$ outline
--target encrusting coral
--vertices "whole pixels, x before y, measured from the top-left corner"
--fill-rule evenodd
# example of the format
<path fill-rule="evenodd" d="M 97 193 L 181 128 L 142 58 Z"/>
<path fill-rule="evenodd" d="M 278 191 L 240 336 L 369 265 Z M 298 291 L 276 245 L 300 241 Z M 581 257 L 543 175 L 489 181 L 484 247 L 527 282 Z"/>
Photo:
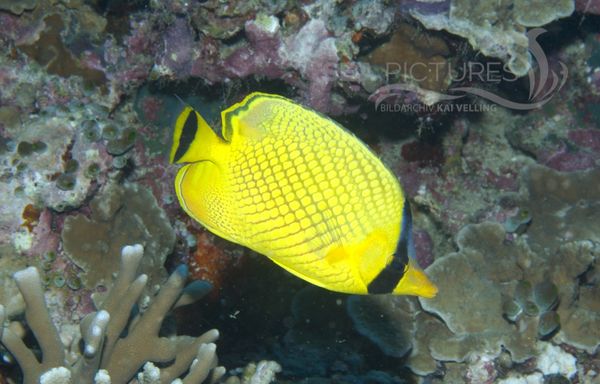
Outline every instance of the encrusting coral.
<path fill-rule="evenodd" d="M 385 68 L 387 77 L 397 76 L 401 82 L 409 83 L 413 82 L 422 88 L 439 92 L 444 92 L 450 83 L 450 72 L 451 67 L 448 57 L 450 53 L 449 48 L 444 40 L 436 36 L 419 30 L 409 24 L 400 24 L 388 42 L 384 43 L 373 50 L 368 56 L 368 62 Z"/>
<path fill-rule="evenodd" d="M 597 226 L 592 222 L 598 211 L 598 170 L 566 173 L 557 172 L 542 166 L 529 166 L 523 176 L 527 189 L 521 198 L 521 205 L 531 217 L 531 224 L 523 235 L 512 238 L 501 224 L 488 222 L 465 226 L 457 236 L 458 252 L 449 254 L 436 260 L 427 271 L 440 289 L 438 296 L 431 300 L 421 300 L 423 309 L 443 320 L 447 329 L 440 328 L 436 321 L 427 333 L 438 335 L 428 344 L 428 350 L 437 361 L 466 361 L 476 355 L 497 356 L 504 350 L 509 352 L 513 362 L 522 362 L 539 354 L 540 339 L 571 345 L 595 354 L 599 345 L 597 305 L 591 298 L 598 292 L 597 280 L 593 277 L 597 270 L 598 244 Z M 512 297 L 523 302 L 521 309 L 529 316 L 510 316 L 516 311 L 506 311 L 506 299 Z M 473 292 L 477 292 L 477 299 L 465 301 Z M 418 327 L 432 326 L 420 321 Z"/>
<path fill-rule="evenodd" d="M 415 329 L 415 302 L 404 296 L 391 298 L 379 295 L 370 296 L 350 296 L 347 301 L 347 311 L 352 320 L 357 331 L 378 345 L 386 355 L 400 358 L 407 354 L 412 347 Z M 398 324 L 405 324 L 400 328 Z"/>
<path fill-rule="evenodd" d="M 225 372 L 224 367 L 216 367 L 215 341 L 219 335 L 218 331 L 213 329 L 196 338 L 187 336 L 160 337 L 159 332 L 163 320 L 168 311 L 177 306 L 187 304 L 204 294 L 206 290 L 183 290 L 187 274 L 187 267 L 180 267 L 173 272 L 149 305 L 138 312 L 133 310 L 148 281 L 147 275 L 136 273 L 143 255 L 143 248 L 140 244 L 122 248 L 120 269 L 110 290 L 96 311 L 85 317 L 80 324 L 83 344 L 83 348 L 75 358 L 66 352 L 56 328 L 53 324 L 46 304 L 39 272 L 32 266 L 14 274 L 14 278 L 26 304 L 25 318 L 37 341 L 42 355 L 39 361 L 33 352 L 9 326 L 0 327 L 1 344 L 11 352 L 23 371 L 23 384 L 105 383 L 122 384 L 128 383 L 143 365 L 145 370 L 137 375 L 137 383 L 181 383 L 185 384 L 202 383 L 210 376 L 209 382 L 217 381 Z M 0 320 L 5 323 L 4 307 L 0 305 Z M 152 362 L 162 364 L 160 369 L 152 366 Z M 186 372 L 185 378 L 177 379 Z"/>
<path fill-rule="evenodd" d="M 72 261 L 83 270 L 82 281 L 85 286 L 92 289 L 109 281 L 113 273 L 117 271 L 119 249 L 129 243 L 134 242 L 144 244 L 145 256 L 141 263 L 141 272 L 148 274 L 150 287 L 158 283 L 167 275 L 162 266 L 173 247 L 175 240 L 175 234 L 164 211 L 158 204 L 155 197 L 149 189 L 134 183 L 122 187 L 110 184 L 90 202 L 91 213 L 89 218 L 82 214 L 67 217 L 61 234 L 65 252 Z"/>
<path fill-rule="evenodd" d="M 6 10 L 11 12 L 15 14 L 20 14 L 27 10 L 31 10 L 37 6 L 38 1 L 34 0 L 18 1 L 4 0 L 0 0 L 0 10 Z"/>
<path fill-rule="evenodd" d="M 507 62 L 508 69 L 518 77 L 525 75 L 531 67 L 528 54 L 529 42 L 526 33 L 527 27 L 541 26 L 560 18 L 568 16 L 574 11 L 574 2 L 567 0 L 546 1 L 548 2 L 515 0 L 490 1 L 456 0 L 436 2 L 438 7 L 426 11 L 419 6 L 430 2 L 418 0 L 407 2 L 409 13 L 423 24 L 427 29 L 444 30 L 463 37 L 467 39 L 472 47 L 491 57 L 497 57 Z"/>
<path fill-rule="evenodd" d="M 488 221 L 464 226 L 456 236 L 457 251 L 439 257 L 425 270 L 440 290 L 435 299 L 420 299 L 420 305 L 400 305 L 397 299 L 389 297 L 362 297 L 348 299 L 348 311 L 357 331 L 379 346 L 383 353 L 389 356 L 406 356 L 406 366 L 418 375 L 423 376 L 439 373 L 442 366 L 445 371 L 444 382 L 463 382 L 461 377 L 470 375 L 470 383 L 492 382 L 503 374 L 501 367 L 520 366 L 530 371 L 537 370 L 545 374 L 558 374 L 572 378 L 576 370 L 574 360 L 585 365 L 586 356 L 594 356 L 600 347 L 598 304 L 600 275 L 597 268 L 600 252 L 600 242 L 595 222 L 600 208 L 598 182 L 600 173 L 598 169 L 565 173 L 537 165 L 525 167 L 522 176 L 523 189 L 510 195 L 518 207 L 514 222 L 504 224 Z M 405 349 L 401 349 L 385 337 L 396 333 L 395 341 L 404 340 Z M 473 377 L 486 372 L 486 380 L 477 381 Z M 583 351 L 573 356 L 574 348 Z M 535 360 L 539 366 L 528 367 Z"/>

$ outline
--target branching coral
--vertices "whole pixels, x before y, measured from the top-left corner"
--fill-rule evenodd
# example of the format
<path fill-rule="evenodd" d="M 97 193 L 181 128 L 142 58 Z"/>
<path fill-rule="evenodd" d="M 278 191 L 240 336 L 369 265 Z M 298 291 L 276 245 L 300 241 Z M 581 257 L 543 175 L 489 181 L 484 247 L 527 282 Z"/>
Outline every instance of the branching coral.
<path fill-rule="evenodd" d="M 67 355 L 56 328 L 52 322 L 45 301 L 40 276 L 36 268 L 30 267 L 14 274 L 14 278 L 26 304 L 25 318 L 39 345 L 42 354 L 40 362 L 19 336 L 6 326 L 0 329 L 1 342 L 13 355 L 21 367 L 24 375 L 23 384 L 81 383 L 127 383 L 145 363 L 144 371 L 137 376 L 140 383 L 171 383 L 190 369 L 181 382 L 185 384 L 202 383 L 212 373 L 211 380 L 216 381 L 225 373 L 222 367 L 216 368 L 215 342 L 219 335 L 217 330 L 211 330 L 196 338 L 185 336 L 160 337 L 159 332 L 162 321 L 169 310 L 197 298 L 197 289 L 192 297 L 183 289 L 188 270 L 182 266 L 172 274 L 147 308 L 131 317 L 132 311 L 149 279 L 146 274 L 136 275 L 143 253 L 142 245 L 127 246 L 122 249 L 120 268 L 114 284 L 96 311 L 84 318 L 80 325 L 84 348 L 74 361 Z M 161 363 L 161 370 L 153 369 L 150 362 Z M 4 307 L 0 305 L 0 320 L 4 323 Z"/>

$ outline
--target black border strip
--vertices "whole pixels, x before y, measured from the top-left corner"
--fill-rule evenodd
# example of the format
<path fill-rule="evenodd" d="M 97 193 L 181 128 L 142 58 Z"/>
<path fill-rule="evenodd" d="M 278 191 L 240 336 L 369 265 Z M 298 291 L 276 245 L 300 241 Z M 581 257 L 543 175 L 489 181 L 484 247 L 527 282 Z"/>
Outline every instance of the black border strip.
<path fill-rule="evenodd" d="M 401 233 L 393 257 L 392 262 L 382 269 L 378 275 L 368 284 L 367 288 L 368 294 L 387 294 L 392 293 L 394 289 L 398 284 L 404 275 L 408 264 L 409 257 L 408 253 L 410 244 L 409 236 L 411 236 L 412 228 L 412 216 L 409 204 L 405 199 L 403 208 Z"/>
<path fill-rule="evenodd" d="M 177 162 L 183 157 L 190 147 L 192 142 L 195 138 L 198 127 L 198 121 L 195 110 L 191 109 L 187 117 L 182 130 L 181 134 L 179 138 L 178 146 L 176 152 L 174 156 L 173 162 Z"/>

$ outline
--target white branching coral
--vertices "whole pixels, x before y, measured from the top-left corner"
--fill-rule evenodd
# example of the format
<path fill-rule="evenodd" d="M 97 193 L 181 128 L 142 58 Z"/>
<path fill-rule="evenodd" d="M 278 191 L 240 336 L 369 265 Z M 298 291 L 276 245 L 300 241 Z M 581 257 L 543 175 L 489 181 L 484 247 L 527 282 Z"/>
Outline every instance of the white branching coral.
<path fill-rule="evenodd" d="M 99 384 L 125 384 L 131 382 L 165 384 L 175 382 L 186 384 L 197 384 L 205 382 L 216 382 L 224 375 L 225 369 L 217 366 L 215 341 L 219 335 L 218 330 L 211 330 L 196 338 L 185 336 L 159 337 L 159 331 L 164 317 L 174 307 L 191 302 L 190 294 L 183 291 L 188 270 L 184 267 L 178 268 L 163 285 L 146 310 L 131 317 L 132 310 L 142 294 L 148 279 L 145 274 L 137 275 L 137 270 L 143 255 L 143 248 L 140 244 L 122 248 L 120 269 L 110 290 L 96 312 L 91 313 L 80 322 L 83 345 L 80 358 L 73 365 L 66 362 L 65 349 L 53 324 L 45 301 L 39 272 L 33 266 L 13 274 L 14 278 L 26 304 L 25 319 L 38 343 L 41 354 L 39 361 L 18 335 L 5 324 L 5 308 L 0 305 L 0 341 L 14 357 L 23 370 L 23 384 L 54 384 L 58 383 Z M 145 363 L 148 367 L 138 376 L 139 381 L 133 378 Z M 160 363 L 161 368 L 152 369 L 151 362 Z M 198 289 L 192 295 L 198 298 Z"/>

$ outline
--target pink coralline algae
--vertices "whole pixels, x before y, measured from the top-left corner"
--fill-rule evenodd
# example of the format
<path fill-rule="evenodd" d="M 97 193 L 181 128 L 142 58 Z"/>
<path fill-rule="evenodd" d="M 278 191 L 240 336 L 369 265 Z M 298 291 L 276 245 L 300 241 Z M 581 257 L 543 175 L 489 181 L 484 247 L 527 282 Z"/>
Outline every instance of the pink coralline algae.
<path fill-rule="evenodd" d="M 194 53 L 193 48 L 195 44 L 193 37 L 193 30 L 184 18 L 177 18 L 173 24 L 168 27 L 164 34 L 163 39 L 164 43 L 163 52 L 160 58 L 160 65 L 167 67 L 172 71 L 180 75 L 185 75 L 190 73 Z"/>
<path fill-rule="evenodd" d="M 552 155 L 542 163 L 549 167 L 556 170 L 568 172 L 572 171 L 583 170 L 591 168 L 595 165 L 595 161 L 593 158 L 586 156 L 582 156 L 579 154 L 565 151 L 561 151 Z"/>
<path fill-rule="evenodd" d="M 466 379 L 465 383 L 474 384 L 490 384 L 494 383 L 498 374 L 494 362 L 494 358 L 487 356 L 479 356 L 475 359 L 476 361 L 470 364 L 467 370 Z"/>
<path fill-rule="evenodd" d="M 333 84 L 337 77 L 337 69 L 338 57 L 334 39 L 327 30 L 325 24 L 320 20 L 311 20 L 294 36 L 288 39 L 285 45 L 287 49 L 282 54 L 286 63 L 291 66 L 298 69 L 303 76 L 308 80 L 308 87 L 305 91 L 307 103 L 317 109 L 323 111 L 327 111 L 330 100 L 328 98 Z"/>
<path fill-rule="evenodd" d="M 415 247 L 416 259 L 418 264 L 421 268 L 425 268 L 434 262 L 433 242 L 428 232 L 420 229 L 415 229 L 413 232 L 413 239 Z"/>
<path fill-rule="evenodd" d="M 514 191 L 518 190 L 519 185 L 517 173 L 514 170 L 508 169 L 501 173 L 497 174 L 491 170 L 487 169 L 489 170 L 485 170 L 486 180 L 489 184 L 500 190 L 505 191 Z"/>
<path fill-rule="evenodd" d="M 30 255 L 43 255 L 49 252 L 55 252 L 59 249 L 60 237 L 53 229 L 53 216 L 51 210 L 45 208 L 40 214 L 38 222 L 33 230 L 35 241 L 33 245 L 29 251 Z"/>
<path fill-rule="evenodd" d="M 557 150 L 549 152 L 544 151 L 540 153 L 540 162 L 545 165 L 555 170 L 569 172 L 594 168 L 600 160 L 600 151 L 595 147 L 599 144 L 597 134 L 592 131 L 569 131 L 569 139 L 584 148 L 573 149 L 564 142 Z M 588 152 L 588 148 L 593 150 Z"/>
<path fill-rule="evenodd" d="M 173 121 L 185 103 L 195 107 L 214 128 L 222 109 L 254 91 L 282 94 L 331 117 L 342 115 L 339 122 L 366 142 L 398 178 L 413 211 L 415 259 L 440 290 L 436 300 L 418 302 L 413 298 L 363 297 L 358 309 L 385 307 L 399 311 L 364 311 L 365 319 L 382 332 L 381 343 L 397 340 L 388 335 L 408 331 L 412 348 L 398 351 L 418 377 L 407 380 L 483 383 L 500 381 L 535 364 L 538 318 L 531 316 L 512 323 L 502 317 L 504 296 L 512 299 L 516 284 L 527 276 L 534 284 L 549 277 L 560 290 L 561 331 L 547 341 L 573 350 L 581 368 L 598 353 L 598 256 L 598 169 L 600 165 L 600 37 L 592 16 L 600 13 L 599 0 L 522 1 L 426 0 L 281 1 L 174 1 L 160 2 L 41 2 L 20 14 L 0 12 L 0 194 L 5 197 L 0 207 L 0 276 L 4 281 L 24 263 L 41 266 L 51 287 L 48 295 L 58 307 L 53 316 L 72 323 L 89 311 L 111 280 L 120 247 L 133 240 L 144 244 L 143 271 L 151 278 L 144 295 L 153 296 L 169 269 L 182 261 L 191 267 L 194 277 L 211 280 L 215 286 L 216 316 L 243 348 L 262 350 L 303 347 L 299 324 L 319 330 L 309 353 L 282 361 L 284 379 L 303 380 L 312 366 L 326 366 L 327 381 L 366 382 L 339 374 L 358 374 L 381 356 L 370 346 L 362 349 L 355 333 L 362 325 L 345 320 L 344 296 L 334 296 L 324 329 L 288 310 L 289 300 L 304 282 L 279 272 L 271 277 L 267 260 L 245 257 L 247 251 L 193 225 L 179 204 L 172 184 L 179 166 L 168 163 Z M 542 108 L 516 112 L 473 95 L 454 100 L 444 94 L 453 85 L 481 88 L 516 102 L 526 100 L 530 85 L 543 94 L 554 81 L 543 83 L 542 62 L 531 60 L 526 30 L 556 19 L 539 42 L 547 57 L 548 75 L 562 63 L 570 70 L 568 80 Z M 524 74 L 533 63 L 536 73 L 508 84 L 449 75 L 487 64 L 507 64 L 507 73 Z M 438 68 L 426 86 L 416 79 L 421 73 L 396 70 L 389 63 L 412 65 L 431 63 Z M 376 361 L 383 375 L 403 375 L 401 380 L 375 379 L 377 383 L 401 382 L 406 370 L 395 359 Z M 324 313 L 310 295 L 302 311 L 318 317 Z M 181 313 L 175 321 L 195 328 L 199 317 Z M 239 350 L 230 354 L 257 356 L 256 350 Z M 389 328 L 383 328 L 382 317 L 367 315 L 389 314 Z M 575 6 L 578 12 L 564 22 L 560 20 Z M 1 283 L 0 296 L 14 297 Z M 335 295 L 314 287 L 315 296 Z M 339 357 L 350 349 L 352 360 Z M 465 311 L 465 296 L 474 296 Z M 267 347 L 251 340 L 269 340 Z M 484 74 L 493 77 L 493 66 Z"/>
<path fill-rule="evenodd" d="M 590 85 L 591 90 L 594 94 L 599 95 L 600 93 L 600 71 L 596 70 L 588 76 L 588 82 Z"/>
<path fill-rule="evenodd" d="M 246 77 L 250 75 L 261 75 L 271 78 L 283 77 L 301 89 L 305 103 L 320 111 L 329 111 L 331 90 L 338 76 L 337 71 L 338 57 L 334 39 L 322 20 L 311 20 L 302 27 L 297 34 L 285 38 L 281 36 L 278 21 L 275 17 L 265 17 L 261 20 L 254 20 L 246 22 L 245 31 L 250 45 L 238 49 L 225 59 L 225 73 L 238 77 Z M 284 69 L 294 69 L 307 81 L 305 85 L 290 73 L 285 74 Z"/>
<path fill-rule="evenodd" d="M 33 29 L 31 25 L 27 26 L 27 23 L 23 19 L 11 14 L 5 13 L 0 13 L 0 25 L 2 25 L 2 31 L 0 35 L 2 35 L 18 42 L 18 39 L 26 39 L 29 35 L 33 33 Z"/>
<path fill-rule="evenodd" d="M 593 151 L 597 152 L 600 157 L 600 130 L 596 129 L 583 129 L 581 130 L 573 130 L 568 132 L 568 136 L 569 140 L 578 145 L 582 147 L 588 148 Z"/>
<path fill-rule="evenodd" d="M 87 7 L 70 9 L 50 14 L 56 24 L 65 28 L 54 28 L 53 43 L 63 54 L 55 61 L 62 62 L 68 57 L 73 64 L 62 72 L 67 77 L 83 74 L 93 79 L 95 85 L 103 87 L 108 95 L 105 102 L 112 107 L 118 105 L 124 96 L 147 80 L 174 81 L 203 80 L 206 84 L 227 84 L 232 80 L 259 79 L 277 79 L 294 88 L 300 101 L 322 112 L 339 115 L 354 111 L 347 103 L 354 97 L 364 98 L 383 84 L 383 76 L 367 62 L 357 59 L 360 52 L 359 41 L 352 38 L 358 33 L 380 38 L 391 31 L 396 9 L 381 2 L 359 2 L 348 8 L 331 5 L 322 8 L 307 4 L 298 8 L 280 1 L 273 5 L 236 3 L 224 8 L 216 2 L 193 4 L 173 2 L 150 5 L 152 13 L 134 13 L 126 20 L 119 20 L 120 26 L 116 27 L 112 15 L 98 16 Z M 37 15 L 18 18 L 12 15 L 2 15 L 2 25 L 8 26 L 0 34 L 20 46 L 35 43 L 35 47 L 48 45 L 40 37 L 40 31 L 44 31 L 44 10 Z M 96 33 L 106 35 L 101 39 L 89 39 L 85 28 L 88 17 L 94 21 Z M 355 68 L 356 79 L 351 82 L 339 74 L 344 67 Z M 381 22 L 377 24 L 377 15 L 381 15 Z"/>
<path fill-rule="evenodd" d="M 338 77 L 337 68 L 339 60 L 336 45 L 336 39 L 328 30 L 324 22 L 318 19 L 310 20 L 295 34 L 283 37 L 278 18 L 272 16 L 259 15 L 253 20 L 245 22 L 244 30 L 247 41 L 222 57 L 223 43 L 209 36 L 201 36 L 199 41 L 194 41 L 192 27 L 183 19 L 178 19 L 168 28 L 163 38 L 163 52 L 157 56 L 159 64 L 153 68 L 158 76 L 165 75 L 174 79 L 184 79 L 190 76 L 200 77 L 210 82 L 217 82 L 225 79 L 244 78 L 254 75 L 263 76 L 270 79 L 282 79 L 300 89 L 305 103 L 320 111 L 329 111 L 331 90 Z"/>
<path fill-rule="evenodd" d="M 282 43 L 278 19 L 264 16 L 261 24 L 256 20 L 251 20 L 245 23 L 245 31 L 249 44 L 236 50 L 225 59 L 224 64 L 224 69 L 229 76 L 243 78 L 255 74 L 262 74 L 269 78 L 277 78 L 283 75 L 282 60 L 278 50 Z"/>
<path fill-rule="evenodd" d="M 600 1 L 594 0 L 575 0 L 575 7 L 576 11 L 580 12 L 585 14 L 600 15 Z"/>

